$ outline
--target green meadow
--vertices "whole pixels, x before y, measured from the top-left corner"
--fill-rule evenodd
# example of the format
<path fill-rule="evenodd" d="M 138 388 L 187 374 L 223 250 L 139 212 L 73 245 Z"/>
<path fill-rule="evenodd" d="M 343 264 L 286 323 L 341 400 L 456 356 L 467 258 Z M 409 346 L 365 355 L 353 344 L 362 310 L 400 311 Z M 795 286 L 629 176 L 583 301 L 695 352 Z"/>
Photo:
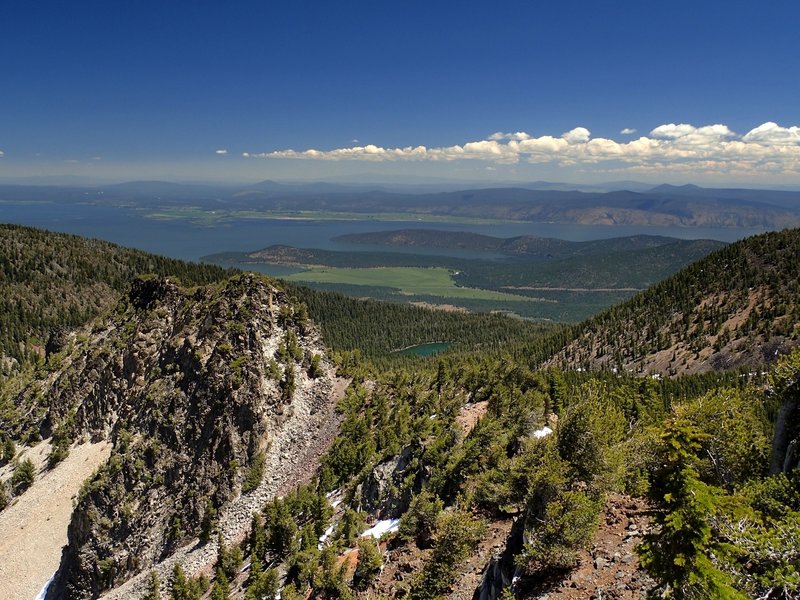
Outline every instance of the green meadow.
<path fill-rule="evenodd" d="M 313 267 L 308 270 L 285 277 L 288 281 L 318 283 L 356 285 L 395 288 L 405 295 L 428 296 L 482 300 L 531 302 L 537 299 L 519 295 L 482 289 L 462 287 L 457 286 L 448 270 L 443 268 L 392 267 L 358 268 Z"/>

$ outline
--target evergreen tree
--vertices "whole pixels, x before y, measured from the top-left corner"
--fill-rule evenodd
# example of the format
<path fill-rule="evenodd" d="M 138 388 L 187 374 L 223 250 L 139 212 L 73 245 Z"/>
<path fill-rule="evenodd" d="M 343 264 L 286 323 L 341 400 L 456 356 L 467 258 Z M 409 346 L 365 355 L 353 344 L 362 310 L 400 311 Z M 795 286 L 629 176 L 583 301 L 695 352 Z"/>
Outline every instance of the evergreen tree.
<path fill-rule="evenodd" d="M 642 565 L 658 581 L 666 586 L 679 600 L 693 598 L 715 598 L 744 599 L 733 587 L 729 576 L 716 568 L 710 557 L 712 551 L 722 551 L 713 543 L 709 519 L 714 511 L 714 498 L 712 490 L 699 480 L 693 465 L 695 453 L 708 436 L 685 422 L 673 421 L 668 423 L 662 436 L 662 459 L 651 484 L 651 495 L 661 509 L 656 515 L 657 531 L 649 535 L 639 548 Z"/>
<path fill-rule="evenodd" d="M 231 600 L 231 594 L 230 583 L 225 573 L 222 569 L 217 569 L 216 573 L 216 577 L 211 591 L 210 600 Z"/>
<path fill-rule="evenodd" d="M 145 600 L 160 600 L 160 582 L 157 573 L 153 570 L 150 575 L 148 591 L 146 597 L 145 595 Z"/>

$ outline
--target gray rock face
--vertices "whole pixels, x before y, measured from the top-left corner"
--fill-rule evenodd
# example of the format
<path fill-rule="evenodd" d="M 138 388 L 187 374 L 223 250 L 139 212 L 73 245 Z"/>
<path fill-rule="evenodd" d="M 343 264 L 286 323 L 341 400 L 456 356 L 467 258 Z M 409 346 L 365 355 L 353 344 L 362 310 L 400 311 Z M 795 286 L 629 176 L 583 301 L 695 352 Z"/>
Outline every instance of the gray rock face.
<path fill-rule="evenodd" d="M 789 392 L 795 397 L 787 397 L 782 404 L 776 423 L 774 436 L 770 470 L 771 474 L 787 473 L 796 468 L 800 467 L 800 397 L 800 390 L 789 387 Z M 795 384 L 794 388 L 799 388 L 800 384 Z"/>
<path fill-rule="evenodd" d="M 241 494 L 243 482 L 254 473 L 295 410 L 295 402 L 302 398 L 304 414 L 325 406 L 332 387 L 332 375 L 310 378 L 305 367 L 314 353 L 324 357 L 324 348 L 314 327 L 296 317 L 284 293 L 263 278 L 244 274 L 219 287 L 186 292 L 165 278 L 136 281 L 129 297 L 109 320 L 79 335 L 58 357 L 58 368 L 29 386 L 16 401 L 30 408 L 30 418 L 44 433 L 59 432 L 70 437 L 110 438 L 114 445 L 110 460 L 85 486 L 78 499 L 57 579 L 47 598 L 92 598 L 168 557 L 199 534 L 203 523 L 212 528 L 211 513 L 225 514 L 225 508 Z M 330 364 L 323 358 L 326 373 L 334 373 Z M 265 471 L 274 466 L 268 459 Z M 248 522 L 250 513 L 239 516 Z"/>
<path fill-rule="evenodd" d="M 359 487 L 362 509 L 370 513 L 376 513 L 381 518 L 396 518 L 406 511 L 411 499 L 411 490 L 403 490 L 402 485 L 404 478 L 411 474 L 409 467 L 412 460 L 412 453 L 410 448 L 406 448 L 396 457 L 377 465 Z"/>

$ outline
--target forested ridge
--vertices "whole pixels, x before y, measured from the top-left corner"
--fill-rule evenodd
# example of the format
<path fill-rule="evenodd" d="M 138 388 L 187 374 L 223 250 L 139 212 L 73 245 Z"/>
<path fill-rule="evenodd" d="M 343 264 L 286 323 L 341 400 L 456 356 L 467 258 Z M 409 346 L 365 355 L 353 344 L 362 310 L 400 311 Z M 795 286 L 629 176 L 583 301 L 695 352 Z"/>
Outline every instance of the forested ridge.
<path fill-rule="evenodd" d="M 388 276 L 376 285 L 313 282 L 305 284 L 318 289 L 335 291 L 356 297 L 367 297 L 399 303 L 426 302 L 432 304 L 450 304 L 476 312 L 502 310 L 540 321 L 578 322 L 630 297 L 635 293 L 665 278 L 724 245 L 715 240 L 689 240 L 643 235 L 579 242 L 526 236 L 504 239 L 459 232 L 446 232 L 422 229 L 364 235 L 366 240 L 399 238 L 407 245 L 404 253 L 390 252 L 328 250 L 277 245 L 251 252 L 228 252 L 204 256 L 209 262 L 246 268 L 258 264 L 277 265 L 298 270 L 315 269 L 322 266 L 349 269 L 389 267 L 440 267 L 448 269 L 453 280 L 459 287 L 508 293 L 524 298 L 483 300 L 441 293 L 437 296 L 425 295 L 400 281 Z M 469 249 L 472 257 L 420 254 L 414 254 L 414 248 L 422 247 Z M 477 241 L 495 240 L 499 247 L 494 249 L 479 245 Z M 501 250 L 488 255 L 475 251 L 476 243 L 479 250 Z M 530 296 L 535 301 L 519 302 Z"/>
<path fill-rule="evenodd" d="M 365 357 L 376 359 L 408 346 L 437 341 L 451 342 L 453 351 L 488 352 L 507 350 L 512 346 L 539 339 L 557 327 L 509 318 L 503 315 L 486 313 L 464 314 L 370 300 L 355 299 L 335 292 L 323 291 L 285 283 L 288 290 L 307 305 L 310 317 L 320 325 L 327 344 L 333 351 L 356 351 Z"/>
<path fill-rule="evenodd" d="M 13 225 L 1 225 L 0 230 L 0 359 L 5 358 L 5 372 L 11 372 L 13 364 L 8 359 L 24 363 L 42 355 L 51 332 L 59 328 L 73 328 L 110 309 L 128 290 L 135 276 L 145 274 L 174 277 L 186 287 L 221 281 L 236 272 L 218 266 L 181 261 L 121 247 L 107 242 Z M 411 345 L 435 341 L 452 342 L 455 351 L 470 348 L 496 349 L 513 341 L 539 337 L 547 326 L 511 320 L 498 315 L 450 313 L 377 301 L 364 302 L 338 294 L 285 284 L 298 301 L 306 303 L 313 319 L 320 323 L 329 346 L 335 350 L 358 350 L 366 356 L 375 357 Z"/>
<path fill-rule="evenodd" d="M 564 347 L 550 363 L 570 367 L 631 369 L 669 374 L 758 363 L 774 359 L 776 355 L 797 344 L 800 334 L 800 238 L 800 228 L 750 237 L 720 249 L 632 298 L 572 328 L 564 341 Z"/>
<path fill-rule="evenodd" d="M 148 273 L 174 276 L 187 285 L 200 285 L 227 278 L 233 272 L 213 265 L 197 264 L 163 257 L 101 241 L 14 225 L 0 225 L 0 362 L 6 361 L 6 371 L 10 366 L 7 359 L 24 362 L 41 353 L 52 329 L 59 327 L 76 327 L 111 307 L 129 287 L 134 276 Z"/>

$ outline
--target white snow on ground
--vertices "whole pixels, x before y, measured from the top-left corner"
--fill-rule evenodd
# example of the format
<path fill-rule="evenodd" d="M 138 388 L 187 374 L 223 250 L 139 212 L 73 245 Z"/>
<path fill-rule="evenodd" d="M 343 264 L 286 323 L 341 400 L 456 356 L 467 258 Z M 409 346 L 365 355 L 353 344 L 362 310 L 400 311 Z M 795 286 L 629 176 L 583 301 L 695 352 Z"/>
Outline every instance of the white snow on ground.
<path fill-rule="evenodd" d="M 45 600 L 46 595 L 47 591 L 55 576 L 55 572 L 50 578 L 44 585 L 42 589 L 39 593 L 34 600 Z"/>
<path fill-rule="evenodd" d="M 553 433 L 553 431 L 550 427 L 546 426 L 544 426 L 544 427 L 540 429 L 533 432 L 533 436 L 536 438 L 543 438 Z"/>
<path fill-rule="evenodd" d="M 335 525 L 330 525 L 325 531 L 322 536 L 319 537 L 318 549 L 321 550 L 327 540 L 333 532 Z"/>
<path fill-rule="evenodd" d="M 399 528 L 399 519 L 390 519 L 388 520 L 383 520 L 376 522 L 373 526 L 362 533 L 361 537 L 371 536 L 376 539 L 380 539 L 384 534 L 396 532 Z"/>

